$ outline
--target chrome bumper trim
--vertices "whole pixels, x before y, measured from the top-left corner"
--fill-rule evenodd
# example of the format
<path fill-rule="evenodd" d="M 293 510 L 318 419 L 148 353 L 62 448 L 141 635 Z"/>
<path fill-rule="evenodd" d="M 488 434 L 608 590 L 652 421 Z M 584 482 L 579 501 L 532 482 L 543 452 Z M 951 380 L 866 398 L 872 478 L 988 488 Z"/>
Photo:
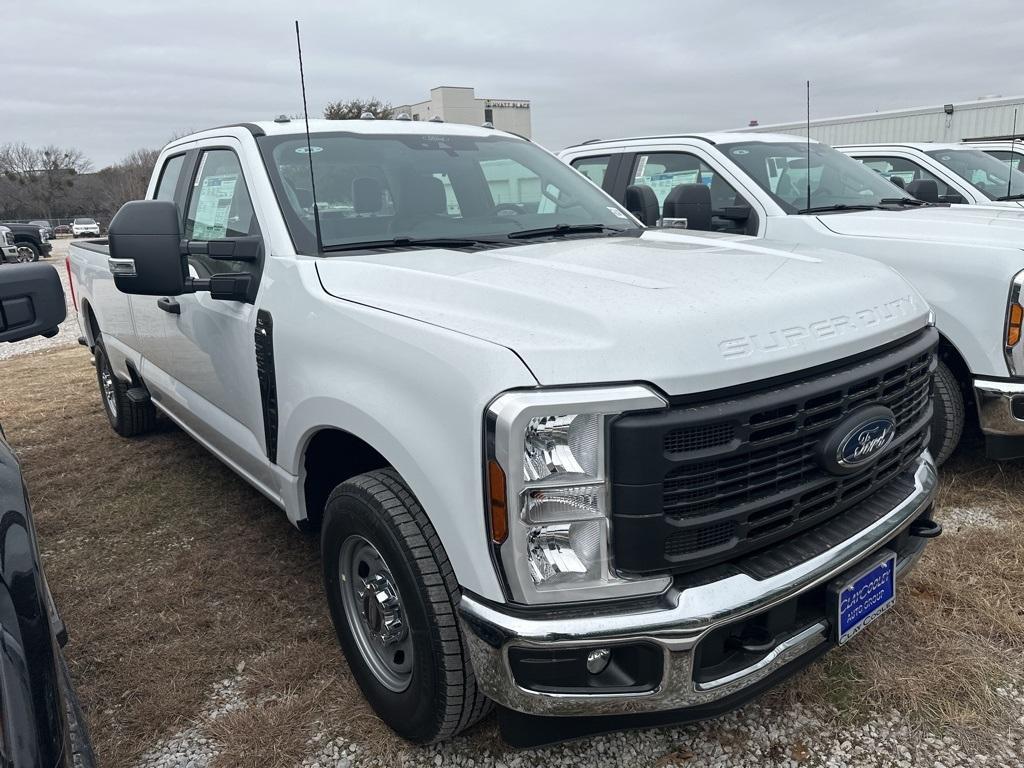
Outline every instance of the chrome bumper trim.
<path fill-rule="evenodd" d="M 1013 415 L 1011 404 L 1014 397 L 1024 397 L 1024 383 L 1020 383 L 977 379 L 973 382 L 981 430 L 988 435 L 1015 436 L 1024 436 L 1024 420 L 1018 419 Z"/>
<path fill-rule="evenodd" d="M 693 679 L 693 651 L 702 638 L 716 627 L 759 613 L 828 581 L 875 552 L 909 526 L 932 502 L 937 486 L 937 474 L 929 453 L 920 458 L 914 477 L 914 490 L 885 516 L 832 549 L 785 572 L 760 581 L 741 573 L 716 582 L 670 592 L 664 597 L 669 606 L 602 615 L 560 617 L 557 608 L 549 608 L 535 616 L 511 615 L 464 594 L 457 610 L 479 685 L 488 696 L 503 706 L 528 714 L 547 715 L 591 715 L 663 711 L 708 703 L 741 691 L 828 640 L 818 624 L 797 633 L 773 652 L 774 658 L 745 670 L 745 674 L 698 687 Z M 658 646 L 665 656 L 661 683 L 651 691 L 627 693 L 571 694 L 539 692 L 521 688 L 514 680 L 508 660 L 509 647 L 553 648 L 619 644 L 644 641 Z M 917 555 L 902 559 L 897 565 L 897 576 L 902 576 L 916 563 Z"/>

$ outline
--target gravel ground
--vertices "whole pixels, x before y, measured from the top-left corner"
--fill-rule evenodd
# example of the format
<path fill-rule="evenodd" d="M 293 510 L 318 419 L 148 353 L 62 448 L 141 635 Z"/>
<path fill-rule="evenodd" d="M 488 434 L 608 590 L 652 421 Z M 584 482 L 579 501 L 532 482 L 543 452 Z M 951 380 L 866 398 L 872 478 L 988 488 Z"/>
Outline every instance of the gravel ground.
<path fill-rule="evenodd" d="M 68 309 L 67 319 L 60 325 L 58 334 L 51 338 L 38 337 L 13 344 L 0 344 L 0 360 L 7 359 L 44 350 L 67 346 L 76 344 L 80 332 L 77 320 L 77 314 L 73 305 L 67 273 L 64 262 L 71 241 L 67 239 L 53 240 L 54 247 L 50 256 L 42 261 L 51 265 L 58 271 L 64 291 Z M 5 268 L 1 265 L 0 270 Z"/>
<path fill-rule="evenodd" d="M 747 768 L 815 766 L 826 768 L 909 768 L 916 765 L 937 768 L 1020 768 L 1024 763 L 1024 714 L 1001 740 L 986 745 L 984 751 L 966 751 L 954 738 L 912 728 L 899 712 L 875 713 L 864 722 L 843 727 L 835 726 L 839 713 L 812 711 L 800 705 L 778 709 L 755 702 L 739 711 L 696 725 L 618 733 L 520 753 L 494 753 L 465 738 L 423 748 L 410 748 L 397 755 L 379 756 L 362 746 L 339 739 L 325 741 L 315 736 L 310 745 L 310 756 L 301 763 L 301 768 L 436 768 L 447 765 L 468 768 L 529 768 L 548 765 L 629 768 L 644 766 L 691 768 Z M 208 730 L 210 725 L 226 712 L 246 708 L 246 702 L 237 695 L 242 675 L 220 682 L 211 693 L 208 706 L 187 729 L 158 744 L 138 762 L 139 768 L 206 768 L 219 752 Z M 1009 687 L 998 691 L 1024 713 L 1024 689 Z"/>

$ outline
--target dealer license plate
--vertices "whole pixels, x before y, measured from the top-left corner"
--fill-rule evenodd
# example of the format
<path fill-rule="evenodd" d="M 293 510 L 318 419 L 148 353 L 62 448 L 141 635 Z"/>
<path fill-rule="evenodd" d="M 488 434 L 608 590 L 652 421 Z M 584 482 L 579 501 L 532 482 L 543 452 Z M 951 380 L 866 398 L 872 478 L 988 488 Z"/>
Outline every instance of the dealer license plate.
<path fill-rule="evenodd" d="M 843 644 L 862 630 L 892 606 L 895 600 L 895 574 L 896 556 L 895 552 L 889 552 L 885 558 L 839 587 L 836 604 L 837 616 L 837 639 L 839 644 Z"/>

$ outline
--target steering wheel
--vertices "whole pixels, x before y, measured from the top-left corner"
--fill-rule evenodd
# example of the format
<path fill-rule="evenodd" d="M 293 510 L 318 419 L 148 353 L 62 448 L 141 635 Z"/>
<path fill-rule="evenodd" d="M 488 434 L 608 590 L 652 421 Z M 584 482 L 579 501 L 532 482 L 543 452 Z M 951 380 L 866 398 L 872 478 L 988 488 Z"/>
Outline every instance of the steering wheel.
<path fill-rule="evenodd" d="M 494 206 L 495 215 L 502 216 L 517 216 L 523 214 L 524 211 L 520 205 L 509 203 L 501 203 Z"/>

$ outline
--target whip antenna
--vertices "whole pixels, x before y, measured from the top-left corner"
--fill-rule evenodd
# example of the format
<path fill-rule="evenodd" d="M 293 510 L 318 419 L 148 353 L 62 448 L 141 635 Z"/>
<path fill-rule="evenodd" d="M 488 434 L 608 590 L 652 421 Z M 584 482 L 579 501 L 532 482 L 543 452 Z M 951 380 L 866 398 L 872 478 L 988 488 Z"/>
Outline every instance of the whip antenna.
<path fill-rule="evenodd" d="M 811 179 L 810 175 L 811 165 L 811 151 L 810 128 L 810 81 L 806 81 L 806 153 L 807 157 L 806 180 L 806 188 L 807 208 L 811 209 Z"/>
<path fill-rule="evenodd" d="M 299 21 L 295 20 L 295 27 L 303 105 L 305 126 L 305 132 L 311 187 L 311 192 L 313 200 L 313 214 L 317 251 L 318 255 L 323 251 L 323 247 L 315 183 L 315 178 L 313 164 L 313 154 L 309 129 L 308 109 L 307 105 L 299 25 Z"/>
<path fill-rule="evenodd" d="M 1008 167 L 1007 198 L 1011 196 L 1013 165 L 1013 156 L 1016 137 L 1017 108 L 1015 106 L 1013 116 L 1013 127 L 1011 133 L 1011 143 L 1010 152 L 1008 160 Z"/>

